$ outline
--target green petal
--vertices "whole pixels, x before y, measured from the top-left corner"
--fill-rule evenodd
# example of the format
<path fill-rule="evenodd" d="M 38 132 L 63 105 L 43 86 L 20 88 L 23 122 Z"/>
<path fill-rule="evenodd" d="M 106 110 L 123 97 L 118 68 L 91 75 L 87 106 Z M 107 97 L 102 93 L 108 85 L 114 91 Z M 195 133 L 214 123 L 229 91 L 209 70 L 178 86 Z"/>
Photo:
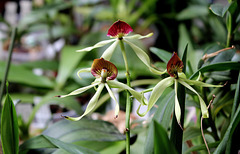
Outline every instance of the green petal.
<path fill-rule="evenodd" d="M 119 42 L 119 40 L 116 40 L 113 44 L 106 49 L 101 57 L 104 58 L 104 59 L 109 61 L 111 59 L 112 55 L 115 50 L 116 47 Z"/>
<path fill-rule="evenodd" d="M 177 79 L 185 82 L 190 85 L 194 85 L 204 87 L 223 87 L 223 85 L 214 85 L 202 82 L 201 81 L 191 80 L 179 77 L 179 79 Z"/>
<path fill-rule="evenodd" d="M 124 39 L 142 39 L 151 37 L 153 34 L 154 33 L 150 33 L 148 34 L 143 36 L 138 34 L 133 35 L 129 36 L 125 36 Z"/>
<path fill-rule="evenodd" d="M 125 84 L 122 83 L 114 80 L 108 80 L 107 82 L 110 87 L 114 88 L 118 88 L 127 90 L 131 93 L 133 97 L 137 99 L 142 105 L 147 105 L 147 101 L 145 97 L 144 98 L 143 94 L 140 93 L 131 88 Z"/>
<path fill-rule="evenodd" d="M 99 84 L 101 82 L 95 82 L 94 84 L 80 88 L 76 90 L 75 90 L 70 93 L 66 95 L 61 95 L 57 97 L 63 98 L 71 95 L 76 95 L 82 93 L 91 88 Z"/>
<path fill-rule="evenodd" d="M 208 118 L 209 117 L 209 113 L 208 112 L 207 107 L 204 101 L 201 97 L 192 87 L 182 80 L 178 80 L 179 84 L 180 83 L 193 92 L 198 96 L 200 103 L 201 110 L 203 117 L 204 118 Z"/>
<path fill-rule="evenodd" d="M 96 44 L 93 46 L 89 47 L 79 50 L 76 51 L 78 52 L 90 51 L 96 48 L 102 47 L 103 46 L 116 40 L 114 39 L 110 39 L 112 40 L 107 40 L 101 41 Z"/>
<path fill-rule="evenodd" d="M 123 39 L 123 41 L 127 43 L 127 44 L 131 46 L 131 47 L 142 62 L 148 67 L 150 71 L 156 74 L 159 74 L 160 75 L 165 73 L 167 71 L 162 72 L 155 69 L 151 67 L 150 59 L 146 53 L 140 48 L 136 45 L 131 42 L 129 41 L 131 40 Z"/>
<path fill-rule="evenodd" d="M 181 112 L 181 110 L 177 96 L 178 83 L 176 79 L 175 80 L 175 114 L 178 124 L 180 124 Z"/>
<path fill-rule="evenodd" d="M 85 69 L 80 69 L 77 73 L 77 74 L 80 79 L 82 79 L 80 75 L 80 73 L 87 72 L 91 72 L 91 68 L 83 68 Z"/>
<path fill-rule="evenodd" d="M 154 87 L 152 92 L 150 96 L 147 110 L 143 113 L 139 113 L 139 108 L 140 110 L 141 104 L 139 107 L 137 111 L 137 112 L 139 116 L 143 116 L 146 115 L 146 114 L 154 105 L 162 94 L 166 88 L 172 85 L 174 80 L 174 78 L 170 77 L 168 77 L 162 80 Z"/>
<path fill-rule="evenodd" d="M 98 88 L 96 92 L 89 102 L 85 111 L 80 117 L 72 117 L 64 116 L 64 118 L 66 118 L 68 120 L 77 121 L 81 119 L 81 118 L 89 113 L 93 110 L 96 105 L 100 95 L 104 87 L 104 85 L 105 84 L 101 83 Z"/>
<path fill-rule="evenodd" d="M 118 116 L 119 110 L 119 104 L 114 94 L 110 88 L 107 83 L 105 83 L 106 89 L 107 87 L 108 92 L 112 99 L 116 102 L 115 111 L 115 118 L 119 117 Z"/>

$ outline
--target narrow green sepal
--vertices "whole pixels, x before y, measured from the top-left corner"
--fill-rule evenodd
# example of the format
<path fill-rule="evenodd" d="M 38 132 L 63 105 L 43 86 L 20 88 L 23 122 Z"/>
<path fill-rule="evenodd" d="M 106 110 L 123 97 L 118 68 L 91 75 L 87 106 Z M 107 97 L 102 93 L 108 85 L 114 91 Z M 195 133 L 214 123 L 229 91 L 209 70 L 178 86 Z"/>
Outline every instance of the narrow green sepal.
<path fill-rule="evenodd" d="M 98 48 L 106 45 L 107 44 L 111 43 L 112 42 L 116 40 L 114 39 L 110 39 L 112 40 L 107 40 L 101 41 L 96 44 L 93 46 L 89 47 L 79 50 L 77 50 L 77 52 L 81 52 L 90 51 L 96 48 Z"/>

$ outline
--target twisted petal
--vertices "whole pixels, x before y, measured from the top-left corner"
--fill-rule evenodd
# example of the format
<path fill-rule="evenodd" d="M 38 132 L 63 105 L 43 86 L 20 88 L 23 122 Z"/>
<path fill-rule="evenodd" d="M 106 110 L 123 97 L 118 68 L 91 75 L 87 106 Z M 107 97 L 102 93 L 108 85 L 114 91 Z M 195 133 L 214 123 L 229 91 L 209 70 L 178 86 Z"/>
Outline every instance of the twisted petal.
<path fill-rule="evenodd" d="M 144 98 L 143 94 L 140 93 L 131 88 L 125 84 L 122 83 L 114 80 L 108 80 L 107 82 L 110 87 L 114 88 L 118 88 L 127 90 L 131 93 L 133 97 L 137 99 L 142 105 L 147 105 L 147 101 L 145 97 Z"/>
<path fill-rule="evenodd" d="M 105 85 L 106 89 L 107 87 L 108 92 L 112 99 L 116 102 L 115 111 L 115 118 L 119 117 L 118 116 L 119 110 L 119 104 L 114 94 L 106 82 Z"/>
<path fill-rule="evenodd" d="M 65 116 L 63 117 L 69 120 L 76 121 L 77 121 L 81 119 L 81 118 L 89 113 L 93 110 L 96 105 L 100 95 L 104 87 L 104 85 L 105 84 L 101 83 L 98 88 L 96 92 L 89 102 L 89 103 L 84 113 L 79 117 L 71 117 Z"/>
<path fill-rule="evenodd" d="M 177 91 L 178 87 L 178 83 L 176 78 L 175 81 L 175 114 L 178 124 L 180 124 L 181 112 L 181 110 L 177 96 L 177 93 L 178 89 Z"/>
<path fill-rule="evenodd" d="M 97 82 L 93 84 L 88 86 L 83 87 L 73 91 L 70 93 L 66 95 L 61 95 L 57 97 L 63 98 L 71 95 L 75 95 L 80 94 L 93 87 L 99 84 L 101 82 Z"/>
<path fill-rule="evenodd" d="M 136 45 L 131 42 L 129 41 L 131 40 L 123 39 L 123 41 L 127 43 L 127 44 L 131 46 L 131 47 L 142 62 L 148 67 L 150 71 L 156 74 L 160 74 L 159 75 L 166 73 L 164 72 L 162 72 L 155 69 L 151 67 L 150 60 L 150 59 L 146 53 L 140 48 Z"/>
<path fill-rule="evenodd" d="M 182 80 L 178 80 L 179 84 L 180 83 L 193 92 L 198 96 L 200 103 L 201 110 L 203 117 L 204 118 L 208 118 L 209 116 L 209 115 L 206 105 L 204 101 L 198 93 L 188 84 L 184 81 Z"/>
<path fill-rule="evenodd" d="M 142 39 L 151 37 L 153 34 L 154 33 L 150 33 L 148 34 L 143 36 L 138 34 L 133 35 L 129 36 L 125 36 L 124 39 L 128 39 L 126 40 L 131 39 Z"/>
<path fill-rule="evenodd" d="M 223 85 L 214 85 L 202 82 L 201 81 L 191 80 L 184 78 L 179 77 L 179 80 L 183 81 L 190 85 L 194 85 L 204 87 L 223 87 Z"/>
<path fill-rule="evenodd" d="M 166 88 L 171 86 L 174 82 L 174 78 L 170 77 L 168 77 L 162 80 L 154 87 L 152 92 L 150 96 L 147 110 L 143 113 L 139 113 L 140 108 L 142 104 L 139 107 L 137 111 L 137 112 L 139 116 L 143 116 L 146 115 L 146 114 L 153 106 L 160 97 Z"/>
<path fill-rule="evenodd" d="M 85 69 L 80 69 L 77 73 L 77 74 L 80 79 L 82 79 L 80 75 L 80 73 L 87 72 L 91 72 L 91 68 L 83 68 Z"/>
<path fill-rule="evenodd" d="M 111 40 L 106 40 L 98 42 L 98 43 L 93 46 L 89 47 L 79 50 L 77 50 L 77 52 L 81 52 L 90 51 L 96 48 L 98 48 L 106 45 L 107 44 L 112 42 L 116 40 L 114 39 L 109 39 Z"/>
<path fill-rule="evenodd" d="M 118 38 L 113 44 L 106 49 L 101 57 L 105 59 L 106 60 L 110 60 L 112 56 L 113 52 L 114 52 L 116 47 L 119 42 Z"/>

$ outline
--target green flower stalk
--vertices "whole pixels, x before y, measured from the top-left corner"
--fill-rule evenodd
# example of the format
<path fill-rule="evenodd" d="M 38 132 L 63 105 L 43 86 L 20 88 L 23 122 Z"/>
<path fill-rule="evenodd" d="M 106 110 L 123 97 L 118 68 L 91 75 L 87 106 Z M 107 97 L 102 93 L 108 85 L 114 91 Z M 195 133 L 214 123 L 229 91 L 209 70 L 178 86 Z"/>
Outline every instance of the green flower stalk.
<path fill-rule="evenodd" d="M 100 56 L 106 60 L 110 60 L 115 49 L 120 42 L 121 41 L 129 45 L 133 50 L 140 60 L 149 68 L 151 72 L 158 74 L 161 74 L 166 73 L 155 69 L 156 68 L 151 67 L 150 60 L 150 59 L 146 53 L 142 49 L 138 47 L 139 46 L 135 44 L 134 45 L 133 40 L 140 39 L 142 39 L 150 37 L 154 34 L 153 33 L 149 33 L 149 34 L 144 36 L 137 34 L 129 36 L 128 35 L 129 33 L 133 31 L 133 30 L 130 25 L 129 26 L 126 22 L 119 20 L 118 20 L 109 28 L 107 36 L 111 37 L 113 39 L 101 41 L 96 44 L 93 46 L 89 47 L 79 50 L 77 50 L 77 52 L 81 52 L 90 51 L 96 48 L 102 47 L 110 43 L 112 43 L 104 52 L 102 56 Z"/>
<path fill-rule="evenodd" d="M 115 118 L 119 117 L 118 116 L 119 110 L 119 104 L 111 89 L 112 88 L 118 88 L 122 89 L 127 90 L 131 93 L 131 95 L 144 105 L 146 105 L 146 100 L 141 93 L 137 92 L 128 86 L 120 82 L 113 80 L 117 77 L 118 71 L 115 65 L 112 63 L 102 58 L 100 59 L 95 59 L 92 65 L 91 70 L 92 75 L 96 78 L 94 82 L 91 85 L 83 87 L 73 91 L 66 95 L 64 95 L 56 96 L 62 98 L 73 95 L 77 95 L 82 93 L 91 88 L 96 87 L 97 87 L 96 93 L 94 95 L 89 102 L 85 111 L 82 116 L 77 117 L 73 117 L 65 116 L 63 117 L 69 120 L 76 121 L 77 121 L 81 119 L 83 117 L 91 112 L 95 107 L 96 106 L 101 93 L 105 86 L 107 90 L 112 99 L 116 102 L 115 111 Z"/>
<path fill-rule="evenodd" d="M 139 113 L 140 108 L 142 105 L 141 103 L 137 111 L 140 116 L 144 116 L 154 105 L 156 102 L 160 97 L 166 88 L 172 86 L 174 83 L 175 97 L 175 115 L 178 122 L 180 124 L 181 111 L 177 96 L 178 90 L 177 92 L 178 87 L 178 83 L 182 84 L 184 86 L 197 95 L 200 103 L 200 106 L 203 118 L 208 118 L 209 116 L 208 110 L 204 101 L 195 89 L 194 89 L 190 86 L 193 85 L 204 87 L 222 87 L 222 85 L 215 85 L 209 84 L 199 81 L 191 80 L 187 79 L 184 73 L 182 73 L 183 63 L 178 56 L 177 53 L 174 52 L 172 56 L 167 65 L 167 71 L 170 76 L 160 81 L 153 89 L 149 99 L 148 106 L 147 110 L 143 113 Z"/>

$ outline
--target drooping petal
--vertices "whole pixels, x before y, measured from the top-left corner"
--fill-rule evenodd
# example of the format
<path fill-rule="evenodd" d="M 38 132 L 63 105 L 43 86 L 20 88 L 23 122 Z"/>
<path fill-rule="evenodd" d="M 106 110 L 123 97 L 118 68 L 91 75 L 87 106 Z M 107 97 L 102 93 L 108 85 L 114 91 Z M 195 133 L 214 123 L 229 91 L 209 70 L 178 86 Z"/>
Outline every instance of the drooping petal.
<path fill-rule="evenodd" d="M 114 94 L 110 88 L 107 83 L 105 83 L 105 87 L 106 87 L 111 98 L 116 102 L 115 111 L 115 118 L 119 117 L 118 116 L 119 110 L 119 104 Z"/>
<path fill-rule="evenodd" d="M 150 60 L 149 56 L 140 48 L 129 40 L 123 39 L 123 41 L 127 43 L 134 51 L 140 60 L 148 67 L 150 71 L 156 74 L 160 74 L 159 75 L 166 73 L 164 72 L 166 71 L 162 72 L 151 67 Z"/>
<path fill-rule="evenodd" d="M 194 85 L 204 87 L 223 87 L 223 85 L 214 85 L 206 83 L 200 81 L 185 79 L 187 78 L 181 78 L 180 76 L 179 80 L 181 80 L 185 82 L 190 85 Z"/>
<path fill-rule="evenodd" d="M 177 91 L 178 87 L 178 83 L 176 78 L 175 80 L 175 84 L 174 87 L 175 85 L 174 91 L 175 89 L 175 115 L 178 123 L 181 127 L 180 122 L 181 114 L 181 110 L 177 96 L 177 93 L 178 89 Z"/>
<path fill-rule="evenodd" d="M 91 72 L 91 68 L 83 68 L 85 69 L 80 69 L 77 73 L 77 74 L 80 79 L 82 79 L 80 75 L 80 73 L 87 72 Z"/>
<path fill-rule="evenodd" d="M 147 101 L 145 97 L 143 96 L 144 95 L 136 91 L 130 87 L 125 84 L 122 83 L 114 80 L 110 80 L 106 82 L 108 83 L 108 85 L 112 88 L 118 88 L 122 89 L 127 90 L 131 93 L 133 97 L 137 99 L 142 105 L 147 105 Z"/>
<path fill-rule="evenodd" d="M 111 59 L 112 55 L 115 50 L 116 47 L 119 42 L 119 40 L 116 40 L 113 44 L 106 49 L 101 57 L 104 58 L 104 59 L 109 61 Z"/>
<path fill-rule="evenodd" d="M 208 118 L 209 117 L 209 113 L 208 112 L 207 107 L 204 101 L 201 97 L 192 87 L 182 80 L 178 80 L 179 84 L 180 83 L 193 92 L 198 96 L 200 103 L 201 110 L 203 118 Z"/>
<path fill-rule="evenodd" d="M 128 39 L 126 40 L 131 39 L 142 39 L 151 37 L 153 34 L 154 33 L 149 33 L 149 34 L 142 36 L 144 35 L 137 34 L 129 36 L 125 36 L 124 39 Z"/>
<path fill-rule="evenodd" d="M 77 121 L 81 119 L 81 118 L 89 113 L 93 110 L 96 105 L 100 95 L 104 87 L 104 85 L 105 84 L 101 83 L 98 88 L 96 92 L 89 102 L 85 111 L 80 117 L 71 117 L 65 116 L 63 117 L 69 120 L 76 121 Z"/>
<path fill-rule="evenodd" d="M 154 105 L 160 97 L 166 88 L 171 86 L 174 82 L 174 78 L 170 77 L 168 77 L 162 80 L 154 87 L 152 92 L 150 96 L 147 110 L 143 113 L 139 113 L 140 108 L 142 104 L 139 107 L 137 111 L 137 112 L 139 116 L 143 116 L 146 115 L 147 112 L 150 111 L 150 110 Z"/>
<path fill-rule="evenodd" d="M 171 58 L 168 62 L 167 66 L 167 70 L 168 74 L 172 77 L 177 77 L 178 75 L 178 73 L 182 72 L 183 67 L 183 63 L 178 56 L 177 53 L 174 52 Z"/>
<path fill-rule="evenodd" d="M 123 21 L 119 20 L 114 23 L 113 24 L 109 29 L 107 35 L 108 36 L 122 38 L 122 36 L 124 36 L 128 34 L 133 31 L 133 30 L 130 25 Z"/>
<path fill-rule="evenodd" d="M 102 77 L 101 74 L 103 69 L 106 69 L 107 70 L 107 74 L 106 75 L 108 76 L 106 76 L 108 80 L 113 80 L 117 77 L 118 71 L 115 65 L 112 63 L 108 61 L 103 59 L 104 58 L 99 58 L 101 59 L 95 59 L 93 63 L 91 68 L 91 72 L 94 77 L 98 78 Z"/>
<path fill-rule="evenodd" d="M 97 82 L 93 84 L 88 86 L 83 87 L 73 91 L 70 93 L 66 95 L 61 95 L 56 97 L 58 97 L 63 98 L 68 96 L 80 94 L 93 87 L 99 84 L 101 82 Z"/>
<path fill-rule="evenodd" d="M 109 39 L 111 40 L 106 40 L 98 42 L 98 43 L 93 46 L 89 47 L 79 50 L 77 50 L 77 52 L 81 52 L 90 51 L 96 48 L 98 48 L 106 45 L 107 44 L 111 43 L 112 42 L 116 40 L 114 39 Z"/>

